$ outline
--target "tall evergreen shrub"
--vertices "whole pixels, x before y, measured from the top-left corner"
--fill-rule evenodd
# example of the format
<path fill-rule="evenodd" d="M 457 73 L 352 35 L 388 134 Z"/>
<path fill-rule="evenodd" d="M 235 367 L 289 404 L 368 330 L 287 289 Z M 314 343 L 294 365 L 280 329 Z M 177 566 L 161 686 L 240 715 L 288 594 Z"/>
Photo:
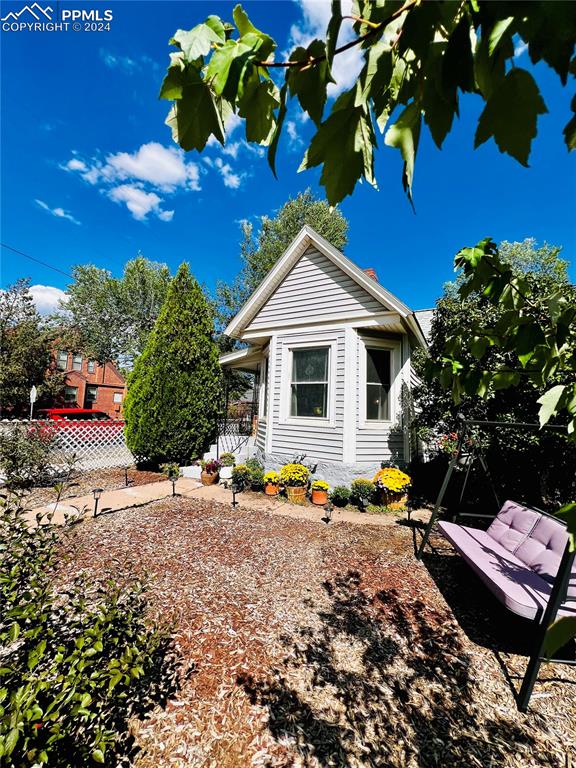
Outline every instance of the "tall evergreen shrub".
<path fill-rule="evenodd" d="M 212 311 L 199 285 L 190 272 L 187 264 L 182 264 L 171 284 L 158 318 L 141 355 L 138 359 L 128 381 L 128 391 L 125 403 L 126 437 L 128 446 L 135 456 L 155 463 L 166 462 L 188 463 L 203 452 L 213 436 L 222 400 L 222 378 L 218 358 L 218 349 L 213 339 L 214 334 Z"/>

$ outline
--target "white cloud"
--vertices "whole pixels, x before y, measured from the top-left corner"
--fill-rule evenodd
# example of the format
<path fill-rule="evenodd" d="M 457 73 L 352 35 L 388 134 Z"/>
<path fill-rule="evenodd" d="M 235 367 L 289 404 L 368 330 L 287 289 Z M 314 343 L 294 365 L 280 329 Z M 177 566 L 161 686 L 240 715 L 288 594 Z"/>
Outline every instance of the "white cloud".
<path fill-rule="evenodd" d="M 81 224 L 74 216 L 60 207 L 51 208 L 48 204 L 43 201 L 39 199 L 35 199 L 35 203 L 40 207 L 55 217 L 68 220 L 73 223 L 77 225 Z"/>
<path fill-rule="evenodd" d="M 150 213 L 154 213 L 157 217 L 163 221 L 171 221 L 174 211 L 162 211 L 160 205 L 162 201 L 160 197 L 153 192 L 147 192 L 140 187 L 135 185 L 126 184 L 111 188 L 107 196 L 116 203 L 125 203 L 128 209 L 136 220 L 141 221 L 145 221 Z"/>
<path fill-rule="evenodd" d="M 105 49 L 101 48 L 99 52 L 100 57 L 106 66 L 112 69 L 121 69 L 127 73 L 131 74 L 140 68 L 139 63 L 127 56 L 119 55 L 113 53 Z"/>
<path fill-rule="evenodd" d="M 299 46 L 307 47 L 315 38 L 325 39 L 327 27 L 331 16 L 331 3 L 326 0 L 296 0 L 303 14 L 303 23 L 292 25 L 288 44 L 290 49 L 283 55 L 287 56 L 294 47 Z M 353 85 L 363 65 L 363 53 L 358 45 L 334 57 L 332 73 L 336 83 L 328 86 L 328 96 L 335 96 Z M 338 44 L 339 46 L 356 39 L 350 20 L 344 20 L 339 35 Z M 352 8 L 352 0 L 343 0 L 342 5 L 342 15 L 350 15 Z"/>
<path fill-rule="evenodd" d="M 86 164 L 82 161 L 76 158 L 72 158 L 66 165 L 66 169 L 73 171 L 80 171 L 84 172 L 88 170 Z"/>
<path fill-rule="evenodd" d="M 184 151 L 174 147 L 166 147 L 157 142 L 150 142 L 140 146 L 134 153 L 120 152 L 106 156 L 104 160 L 95 157 L 89 160 L 78 158 L 77 153 L 66 163 L 60 166 L 63 170 L 79 174 L 81 178 L 91 185 L 100 185 L 111 200 L 124 203 L 135 219 L 143 222 L 152 211 L 160 220 L 167 222 L 172 220 L 175 211 L 162 210 L 161 204 L 165 201 L 161 195 L 173 194 L 179 191 L 200 191 L 200 166 L 195 162 L 186 162 Z"/>
<path fill-rule="evenodd" d="M 518 43 L 515 48 L 514 51 L 514 58 L 518 58 L 522 56 L 527 50 L 528 48 L 528 44 L 520 41 L 518 41 Z"/>
<path fill-rule="evenodd" d="M 232 168 L 228 163 L 224 163 L 221 158 L 215 158 L 214 164 L 218 171 L 222 177 L 225 186 L 232 189 L 238 189 L 240 186 L 246 174 L 240 174 L 234 173 Z"/>
<path fill-rule="evenodd" d="M 225 145 L 221 150 L 223 154 L 230 156 L 234 159 L 236 159 L 241 145 L 240 142 L 233 142 L 233 143 Z"/>
<path fill-rule="evenodd" d="M 286 128 L 289 139 L 289 145 L 290 149 L 296 150 L 302 146 L 303 141 L 298 132 L 298 128 L 296 122 L 289 119 L 286 124 Z"/>
<path fill-rule="evenodd" d="M 30 286 L 30 293 L 34 301 L 36 308 L 41 315 L 46 315 L 54 313 L 60 309 L 59 302 L 68 300 L 65 292 L 56 287 L 37 284 Z"/>
<path fill-rule="evenodd" d="M 105 171 L 118 179 L 135 179 L 146 182 L 164 191 L 172 191 L 177 187 L 187 187 L 197 192 L 200 188 L 198 182 L 199 177 L 198 168 L 195 163 L 185 163 L 183 151 L 173 148 L 167 148 L 156 142 L 151 142 L 143 145 L 133 154 L 122 152 L 108 156 Z"/>

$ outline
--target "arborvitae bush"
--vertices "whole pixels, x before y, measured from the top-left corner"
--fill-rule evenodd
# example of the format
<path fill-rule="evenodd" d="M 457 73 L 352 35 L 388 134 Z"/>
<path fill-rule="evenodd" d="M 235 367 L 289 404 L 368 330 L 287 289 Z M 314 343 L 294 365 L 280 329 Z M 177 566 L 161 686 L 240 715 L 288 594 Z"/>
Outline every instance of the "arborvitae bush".
<path fill-rule="evenodd" d="M 149 339 L 128 380 L 128 391 L 125 404 L 126 436 L 128 447 L 138 459 L 158 464 L 162 462 L 175 462 L 187 464 L 203 452 L 214 435 L 221 404 L 222 377 L 218 359 L 218 349 L 213 339 L 213 319 L 210 307 L 199 285 L 190 273 L 187 264 L 182 264 L 170 286 L 166 299 Z"/>

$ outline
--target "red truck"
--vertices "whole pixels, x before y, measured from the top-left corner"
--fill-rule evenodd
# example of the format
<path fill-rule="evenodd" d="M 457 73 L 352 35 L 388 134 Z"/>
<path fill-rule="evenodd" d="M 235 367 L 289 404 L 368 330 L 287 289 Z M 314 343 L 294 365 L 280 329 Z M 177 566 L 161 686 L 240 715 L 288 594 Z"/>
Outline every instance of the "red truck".
<path fill-rule="evenodd" d="M 38 419 L 47 419 L 51 421 L 113 421 L 106 413 L 93 409 L 69 408 L 51 408 L 47 409 L 42 409 L 38 411 Z"/>

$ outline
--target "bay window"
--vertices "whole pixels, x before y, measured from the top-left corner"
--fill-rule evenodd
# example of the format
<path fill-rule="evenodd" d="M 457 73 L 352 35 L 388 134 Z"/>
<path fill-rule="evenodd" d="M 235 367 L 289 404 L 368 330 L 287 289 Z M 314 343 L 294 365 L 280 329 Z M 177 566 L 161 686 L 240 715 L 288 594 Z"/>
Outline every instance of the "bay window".
<path fill-rule="evenodd" d="M 290 416 L 294 417 L 317 418 L 328 418 L 328 382 L 329 360 L 329 347 L 319 347 L 317 348 L 297 348 L 292 350 L 291 390 L 290 405 Z"/>

